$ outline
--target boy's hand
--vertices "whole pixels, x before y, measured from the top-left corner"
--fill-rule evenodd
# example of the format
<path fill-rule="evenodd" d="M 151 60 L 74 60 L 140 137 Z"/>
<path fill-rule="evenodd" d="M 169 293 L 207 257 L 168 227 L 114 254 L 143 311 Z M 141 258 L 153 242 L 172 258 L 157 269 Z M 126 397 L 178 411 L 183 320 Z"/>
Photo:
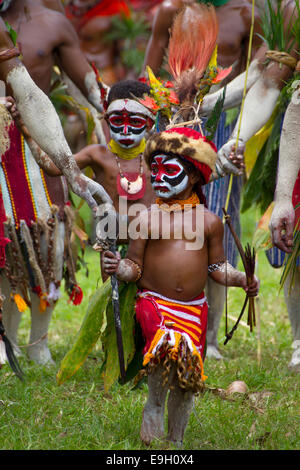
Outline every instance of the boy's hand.
<path fill-rule="evenodd" d="M 259 279 L 255 276 L 252 282 L 248 287 L 247 283 L 246 278 L 245 276 L 245 281 L 243 286 L 242 286 L 249 297 L 253 297 L 257 296 L 259 291 L 260 283 Z"/>
<path fill-rule="evenodd" d="M 106 274 L 111 275 L 115 274 L 118 269 L 119 264 L 121 259 L 120 253 L 116 251 L 116 255 L 109 251 L 105 251 L 103 254 L 103 267 Z"/>
<path fill-rule="evenodd" d="M 15 102 L 14 98 L 10 96 L 6 96 L 8 97 L 1 97 L 0 99 L 0 103 L 4 105 L 10 113 L 12 115 L 13 119 L 17 120 L 20 119 L 20 115 Z"/>

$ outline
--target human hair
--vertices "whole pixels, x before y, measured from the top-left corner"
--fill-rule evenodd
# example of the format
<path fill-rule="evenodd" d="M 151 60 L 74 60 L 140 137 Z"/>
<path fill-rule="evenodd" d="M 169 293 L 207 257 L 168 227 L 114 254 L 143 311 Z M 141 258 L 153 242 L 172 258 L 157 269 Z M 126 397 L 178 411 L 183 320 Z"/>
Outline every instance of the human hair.
<path fill-rule="evenodd" d="M 108 106 L 113 101 L 119 99 L 132 99 L 135 97 L 142 98 L 144 94 L 150 94 L 150 87 L 146 83 L 135 80 L 124 80 L 119 82 L 112 85 L 109 92 L 107 100 Z"/>

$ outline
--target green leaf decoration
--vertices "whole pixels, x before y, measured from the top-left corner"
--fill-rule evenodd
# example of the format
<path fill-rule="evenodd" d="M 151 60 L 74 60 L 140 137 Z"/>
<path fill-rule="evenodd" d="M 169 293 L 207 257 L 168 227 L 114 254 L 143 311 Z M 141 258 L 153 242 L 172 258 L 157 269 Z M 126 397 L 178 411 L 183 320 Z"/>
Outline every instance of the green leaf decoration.
<path fill-rule="evenodd" d="M 276 183 L 276 177 L 279 153 L 280 133 L 282 117 L 282 113 L 278 112 L 275 119 L 270 135 L 259 154 L 248 180 L 244 187 L 243 194 L 241 211 L 244 212 L 254 205 L 260 206 L 261 211 L 264 212 L 273 200 Z"/>
<path fill-rule="evenodd" d="M 273 247 L 269 225 L 274 206 L 273 200 L 259 221 L 256 229 L 253 236 L 251 244 L 254 249 L 256 253 L 261 250 L 265 251 Z"/>
<path fill-rule="evenodd" d="M 262 213 L 264 212 L 273 200 L 276 183 L 277 168 L 279 155 L 280 138 L 282 118 L 294 90 L 293 83 L 300 78 L 299 74 L 295 74 L 285 85 L 281 92 L 274 111 L 276 114 L 271 132 L 260 152 L 255 163 L 248 180 L 243 189 L 241 211 L 242 213 L 248 210 L 251 206 L 258 205 Z"/>
<path fill-rule="evenodd" d="M 240 109 L 239 107 L 235 107 L 230 109 L 229 109 L 225 111 L 226 118 L 225 123 L 225 127 L 226 127 L 232 124 L 238 117 Z"/>
<path fill-rule="evenodd" d="M 135 324 L 135 303 L 137 288 L 135 283 L 121 283 L 119 288 L 120 317 L 122 328 L 122 334 L 124 353 L 125 369 L 127 369 L 134 356 L 136 351 L 134 338 Z M 102 344 L 105 351 L 104 384 L 105 391 L 108 391 L 114 383 L 119 379 L 120 373 L 118 354 L 116 335 L 112 302 L 110 301 L 107 307 L 106 318 L 107 323 L 105 331 L 101 337 Z"/>
<path fill-rule="evenodd" d="M 12 27 L 6 20 L 5 23 L 5 24 L 9 34 L 13 42 L 14 46 L 16 46 L 17 42 L 17 34 L 16 32 Z"/>
<path fill-rule="evenodd" d="M 288 53 L 295 48 L 299 51 L 300 41 L 300 15 L 299 2 L 295 0 L 295 11 L 288 23 L 286 25 L 284 6 L 282 0 L 278 0 L 275 2 L 271 0 L 264 1 L 264 6 L 259 6 L 260 12 L 261 26 L 263 33 L 262 35 L 258 35 L 267 45 L 270 50 L 276 50 L 283 51 Z"/>
<path fill-rule="evenodd" d="M 128 17 L 117 15 L 111 18 L 111 27 L 109 32 L 104 36 L 103 41 L 109 43 L 119 43 L 121 54 L 120 52 L 121 61 L 127 68 L 132 69 L 139 75 L 143 65 L 145 53 L 143 43 L 144 41 L 146 43 L 150 35 L 151 28 L 147 20 L 143 15 L 132 12 L 132 16 Z"/>
<path fill-rule="evenodd" d="M 58 385 L 60 385 L 75 374 L 85 361 L 88 355 L 92 350 L 99 338 L 101 334 L 105 310 L 111 294 L 111 288 L 110 277 L 93 295 L 90 300 L 87 311 L 75 342 L 73 346 L 63 359 L 56 377 Z"/>
<path fill-rule="evenodd" d="M 226 91 L 226 85 L 223 90 L 223 94 L 218 99 L 210 115 L 205 124 L 206 133 L 207 137 L 209 140 L 213 140 L 214 137 L 217 129 L 220 117 L 222 112 L 225 99 Z"/>
<path fill-rule="evenodd" d="M 295 228 L 294 235 L 294 246 L 292 254 L 287 254 L 285 258 L 284 267 L 280 281 L 280 290 L 282 289 L 287 279 L 288 275 L 290 275 L 289 293 L 290 292 L 294 284 L 295 273 L 298 268 L 296 264 L 297 263 L 297 259 L 300 255 L 300 228 L 299 226 Z"/>

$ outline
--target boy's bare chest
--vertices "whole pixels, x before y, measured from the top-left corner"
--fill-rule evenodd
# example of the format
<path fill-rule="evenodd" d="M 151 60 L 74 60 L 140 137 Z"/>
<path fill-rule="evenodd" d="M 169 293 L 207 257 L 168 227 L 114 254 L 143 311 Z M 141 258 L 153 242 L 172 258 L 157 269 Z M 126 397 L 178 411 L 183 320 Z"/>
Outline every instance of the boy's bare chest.
<path fill-rule="evenodd" d="M 204 222 L 204 212 L 203 208 L 200 204 L 199 207 L 189 210 L 170 212 L 158 209 L 153 209 L 151 212 L 148 228 L 149 237 L 154 240 L 181 240 L 193 243 L 196 241 L 203 245 L 205 237 Z"/>

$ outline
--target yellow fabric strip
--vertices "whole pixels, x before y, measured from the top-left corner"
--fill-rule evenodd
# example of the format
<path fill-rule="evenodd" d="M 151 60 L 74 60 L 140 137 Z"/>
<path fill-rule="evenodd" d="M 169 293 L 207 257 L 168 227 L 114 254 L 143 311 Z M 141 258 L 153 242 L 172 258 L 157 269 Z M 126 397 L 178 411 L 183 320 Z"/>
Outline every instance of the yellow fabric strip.
<path fill-rule="evenodd" d="M 152 353 L 153 350 L 158 343 L 159 341 L 165 333 L 165 331 L 158 329 L 153 339 L 149 348 L 149 351 L 145 354 L 143 362 L 144 367 L 146 365 L 147 365 L 154 356 Z"/>
<path fill-rule="evenodd" d="M 130 160 L 135 158 L 139 155 L 143 153 L 145 149 L 146 143 L 145 139 L 143 138 L 138 146 L 131 148 L 127 149 L 120 146 L 117 142 L 112 139 L 110 141 L 108 144 L 108 147 L 111 152 L 116 155 L 120 158 L 126 160 Z"/>

